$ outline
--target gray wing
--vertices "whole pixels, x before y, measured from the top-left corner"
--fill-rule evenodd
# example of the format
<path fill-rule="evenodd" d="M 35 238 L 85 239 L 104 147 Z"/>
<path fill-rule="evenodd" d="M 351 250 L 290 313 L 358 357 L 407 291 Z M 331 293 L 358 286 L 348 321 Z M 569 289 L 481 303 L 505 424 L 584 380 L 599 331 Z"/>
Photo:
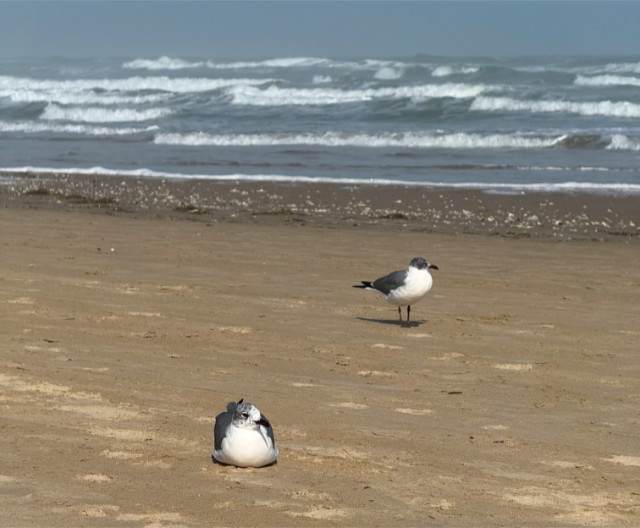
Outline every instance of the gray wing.
<path fill-rule="evenodd" d="M 273 429 L 269 421 L 265 416 L 261 414 L 261 420 L 264 420 L 269 425 L 266 427 L 267 433 L 272 442 L 272 444 L 275 448 L 275 440 L 274 436 Z"/>
<path fill-rule="evenodd" d="M 219 414 L 220 415 L 216 416 L 214 430 L 214 436 L 215 450 L 219 450 L 222 449 L 222 441 L 226 436 L 227 428 L 231 425 L 232 421 L 233 414 L 227 411 Z"/>
<path fill-rule="evenodd" d="M 372 287 L 377 290 L 387 295 L 388 295 L 390 291 L 402 286 L 405 282 L 408 272 L 404 270 L 393 272 L 383 277 L 377 279 L 372 283 Z"/>

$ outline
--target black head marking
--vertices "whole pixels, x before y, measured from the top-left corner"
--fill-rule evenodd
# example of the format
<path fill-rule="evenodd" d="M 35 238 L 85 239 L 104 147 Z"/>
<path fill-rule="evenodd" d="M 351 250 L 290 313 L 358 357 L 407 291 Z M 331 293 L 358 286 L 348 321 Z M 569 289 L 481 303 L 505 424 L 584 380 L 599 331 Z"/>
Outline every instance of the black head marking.
<path fill-rule="evenodd" d="M 429 265 L 429 263 L 422 257 L 416 257 L 411 260 L 409 267 L 414 267 L 420 270 L 423 269 L 428 269 Z"/>

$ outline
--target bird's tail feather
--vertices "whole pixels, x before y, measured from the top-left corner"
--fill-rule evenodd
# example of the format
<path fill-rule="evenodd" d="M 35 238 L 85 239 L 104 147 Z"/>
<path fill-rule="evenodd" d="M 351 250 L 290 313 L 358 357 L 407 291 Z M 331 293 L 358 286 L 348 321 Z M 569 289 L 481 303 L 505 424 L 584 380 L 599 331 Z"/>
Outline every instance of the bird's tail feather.
<path fill-rule="evenodd" d="M 372 287 L 372 283 L 369 281 L 361 281 L 361 284 L 359 285 L 353 285 L 354 288 L 361 288 L 363 289 Z"/>

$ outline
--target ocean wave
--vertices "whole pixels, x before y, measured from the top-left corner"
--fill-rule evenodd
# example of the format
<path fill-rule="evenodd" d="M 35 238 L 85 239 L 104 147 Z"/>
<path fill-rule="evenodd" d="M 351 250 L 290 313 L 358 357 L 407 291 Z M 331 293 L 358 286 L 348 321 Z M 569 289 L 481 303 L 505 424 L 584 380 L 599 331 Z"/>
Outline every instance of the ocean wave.
<path fill-rule="evenodd" d="M 156 59 L 135 59 L 125 62 L 121 66 L 125 69 L 145 69 L 151 71 L 193 69 L 205 67 L 210 69 L 221 70 L 277 69 L 317 68 L 350 70 L 355 71 L 378 70 L 385 67 L 405 69 L 414 67 L 423 68 L 428 66 L 419 62 L 408 62 L 374 59 L 352 60 L 337 60 L 319 57 L 287 57 L 262 60 L 242 61 L 231 61 L 227 62 L 211 60 L 201 61 L 190 61 L 174 57 L 162 56 Z"/>
<path fill-rule="evenodd" d="M 257 61 L 216 62 L 214 61 L 207 61 L 206 66 L 213 69 L 261 69 L 268 68 L 279 69 L 312 68 L 337 69 L 357 71 L 365 71 L 369 70 L 376 71 L 383 67 L 396 68 L 404 68 L 421 65 L 396 61 L 369 59 L 361 61 L 346 61 L 334 60 L 326 58 L 300 57 L 291 57 L 289 58 L 279 58 Z"/>
<path fill-rule="evenodd" d="M 380 80 L 396 80 L 401 78 L 404 74 L 404 70 L 398 68 L 394 68 L 389 66 L 384 66 L 379 69 L 375 72 L 374 78 Z"/>
<path fill-rule="evenodd" d="M 574 84 L 582 86 L 595 86 L 599 87 L 604 86 L 640 86 L 640 78 L 628 76 L 612 75 L 603 75 L 588 77 L 579 74 L 575 79 Z"/>
<path fill-rule="evenodd" d="M 471 66 L 460 66 L 456 65 L 452 66 L 446 65 L 436 67 L 431 74 L 434 77 L 444 77 L 454 75 L 464 74 L 465 75 L 477 73 L 480 69 L 479 67 Z"/>
<path fill-rule="evenodd" d="M 67 174 L 90 175 L 100 175 L 122 177 L 164 178 L 174 180 L 196 180 L 290 183 L 322 183 L 348 185 L 402 186 L 423 188 L 477 190 L 488 192 L 516 192 L 520 193 L 537 192 L 560 193 L 582 193 L 636 195 L 640 195 L 640 184 L 583 182 L 568 181 L 557 183 L 548 182 L 532 183 L 453 182 L 447 183 L 436 181 L 417 181 L 365 178 L 345 178 L 294 176 L 271 174 L 228 174 L 224 175 L 192 174 L 163 172 L 147 169 L 125 170 L 114 170 L 101 167 L 83 168 L 50 168 L 27 166 L 0 168 L 0 173 L 6 176 L 34 173 L 46 175 Z"/>
<path fill-rule="evenodd" d="M 92 104 L 109 105 L 119 105 L 123 104 L 130 105 L 156 103 L 166 100 L 166 96 L 159 94 L 132 95 L 113 93 L 98 93 L 91 91 L 72 92 L 65 90 L 51 90 L 47 91 L 25 90 L 14 90 L 12 91 L 4 90 L 0 92 L 0 97 L 7 97 L 11 102 L 16 103 L 51 102 L 66 105 L 88 105 Z"/>
<path fill-rule="evenodd" d="M 433 148 L 456 149 L 537 149 L 555 147 L 568 140 L 566 135 L 551 137 L 532 137 L 500 134 L 486 135 L 462 133 L 441 134 L 393 133 L 375 135 L 332 132 L 320 134 L 209 134 L 199 132 L 190 134 L 160 133 L 156 135 L 153 143 L 163 145 L 210 146 L 236 146 L 240 147 L 259 146 L 304 146 L 337 147 L 394 148 L 428 149 Z"/>
<path fill-rule="evenodd" d="M 62 107 L 55 104 L 48 104 L 39 118 L 44 120 L 59 121 L 88 122 L 135 122 L 152 120 L 161 118 L 169 115 L 173 112 L 168 108 L 154 108 L 143 110 L 137 110 L 125 108 L 114 109 L 110 109 L 98 107 Z"/>
<path fill-rule="evenodd" d="M 624 101 L 618 102 L 607 101 L 591 102 L 577 102 L 558 100 L 535 101 L 525 100 L 518 100 L 506 97 L 490 97 L 482 96 L 477 98 L 472 102 L 470 110 L 475 111 L 511 112 L 526 111 L 534 113 L 570 113 L 588 116 L 608 116 L 613 117 L 636 118 L 640 117 L 640 105 Z"/>
<path fill-rule="evenodd" d="M 227 79 L 190 78 L 185 77 L 173 78 L 162 76 L 141 77 L 139 76 L 120 79 L 81 79 L 58 81 L 60 80 L 41 80 L 22 77 L 0 76 L 0 90 L 4 92 L 17 93 L 24 91 L 37 91 L 57 94 L 61 92 L 72 93 L 89 92 L 97 90 L 103 90 L 107 92 L 116 92 L 120 91 L 133 92 L 146 90 L 179 93 L 202 92 L 213 91 L 235 86 L 259 86 L 277 81 L 269 78 L 255 79 L 249 78 Z"/>
<path fill-rule="evenodd" d="M 207 61 L 206 66 L 213 69 L 241 69 L 264 68 L 291 68 L 310 67 L 325 66 L 333 62 L 328 59 L 320 58 L 298 57 L 290 58 L 279 58 L 260 61 L 247 61 L 225 62 L 219 62 Z"/>
<path fill-rule="evenodd" d="M 612 73 L 640 73 L 640 63 L 613 63 L 592 65 L 551 63 L 544 65 L 514 66 L 512 69 L 517 72 L 539 74 L 554 73 L 574 75 L 594 75 Z"/>
<path fill-rule="evenodd" d="M 603 67 L 603 71 L 611 73 L 636 73 L 640 74 L 640 61 L 635 63 L 609 63 Z"/>
<path fill-rule="evenodd" d="M 226 91 L 231 95 L 233 104 L 242 105 L 266 106 L 303 105 L 328 105 L 370 101 L 384 99 L 410 99 L 417 103 L 432 98 L 473 98 L 485 92 L 498 89 L 499 87 L 479 84 L 459 84 L 450 83 L 440 84 L 346 90 L 327 88 L 300 89 L 296 88 L 282 88 L 272 85 L 265 89 L 247 85 L 232 86 Z"/>
<path fill-rule="evenodd" d="M 616 134 L 612 136 L 610 144 L 605 148 L 612 150 L 623 150 L 640 151 L 640 138 L 630 138 L 627 136 L 620 134 Z"/>
<path fill-rule="evenodd" d="M 318 84 L 327 84 L 332 82 L 333 80 L 331 76 L 321 75 L 314 75 L 312 79 L 312 83 L 317 85 Z"/>
<path fill-rule="evenodd" d="M 158 126 L 151 126 L 143 128 L 119 127 L 107 127 L 80 125 L 62 124 L 22 121 L 17 122 L 0 122 L 0 132 L 39 133 L 58 133 L 97 136 L 115 136 L 132 135 L 149 132 L 157 130 Z"/>
<path fill-rule="evenodd" d="M 206 63 L 202 62 L 190 62 L 180 59 L 163 56 L 155 60 L 141 59 L 136 59 L 122 64 L 122 68 L 129 69 L 167 70 L 178 70 L 202 67 Z"/>

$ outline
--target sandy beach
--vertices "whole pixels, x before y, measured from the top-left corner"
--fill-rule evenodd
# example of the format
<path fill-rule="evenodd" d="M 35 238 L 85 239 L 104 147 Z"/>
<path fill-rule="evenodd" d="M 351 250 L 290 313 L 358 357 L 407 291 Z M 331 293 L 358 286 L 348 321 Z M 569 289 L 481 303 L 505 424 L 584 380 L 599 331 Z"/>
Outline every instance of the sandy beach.
<path fill-rule="evenodd" d="M 378 230 L 408 230 L 426 233 L 477 234 L 514 238 L 534 238 L 567 241 L 581 240 L 638 243 L 640 239 L 640 197 L 560 193 L 490 194 L 472 190 L 443 190 L 421 187 L 378 185 L 341 185 L 322 183 L 288 184 L 265 182 L 188 180 L 184 181 L 154 178 L 136 178 L 99 174 L 84 175 L 80 174 L 0 171 L 0 178 L 5 177 L 12 184 L 0 186 L 0 204 L 4 206 L 71 210 L 159 218 L 189 219 L 212 223 L 223 222 L 286 225 L 313 225 L 333 228 L 372 227 Z"/>
<path fill-rule="evenodd" d="M 220 183 L 29 175 L 0 191 L 0 306 L 0 526 L 173 526 L 639 526 L 640 520 L 639 357 L 640 199 L 579 195 L 499 195 L 392 188 Z M 230 401 L 242 398 L 257 404 L 273 425 L 280 456 L 276 466 L 258 469 L 226 467 L 212 462 L 214 416 Z M 412 308 L 412 328 L 400 328 L 394 306 L 352 285 L 404 267 L 417 254 L 438 265 L 431 294 Z"/>

